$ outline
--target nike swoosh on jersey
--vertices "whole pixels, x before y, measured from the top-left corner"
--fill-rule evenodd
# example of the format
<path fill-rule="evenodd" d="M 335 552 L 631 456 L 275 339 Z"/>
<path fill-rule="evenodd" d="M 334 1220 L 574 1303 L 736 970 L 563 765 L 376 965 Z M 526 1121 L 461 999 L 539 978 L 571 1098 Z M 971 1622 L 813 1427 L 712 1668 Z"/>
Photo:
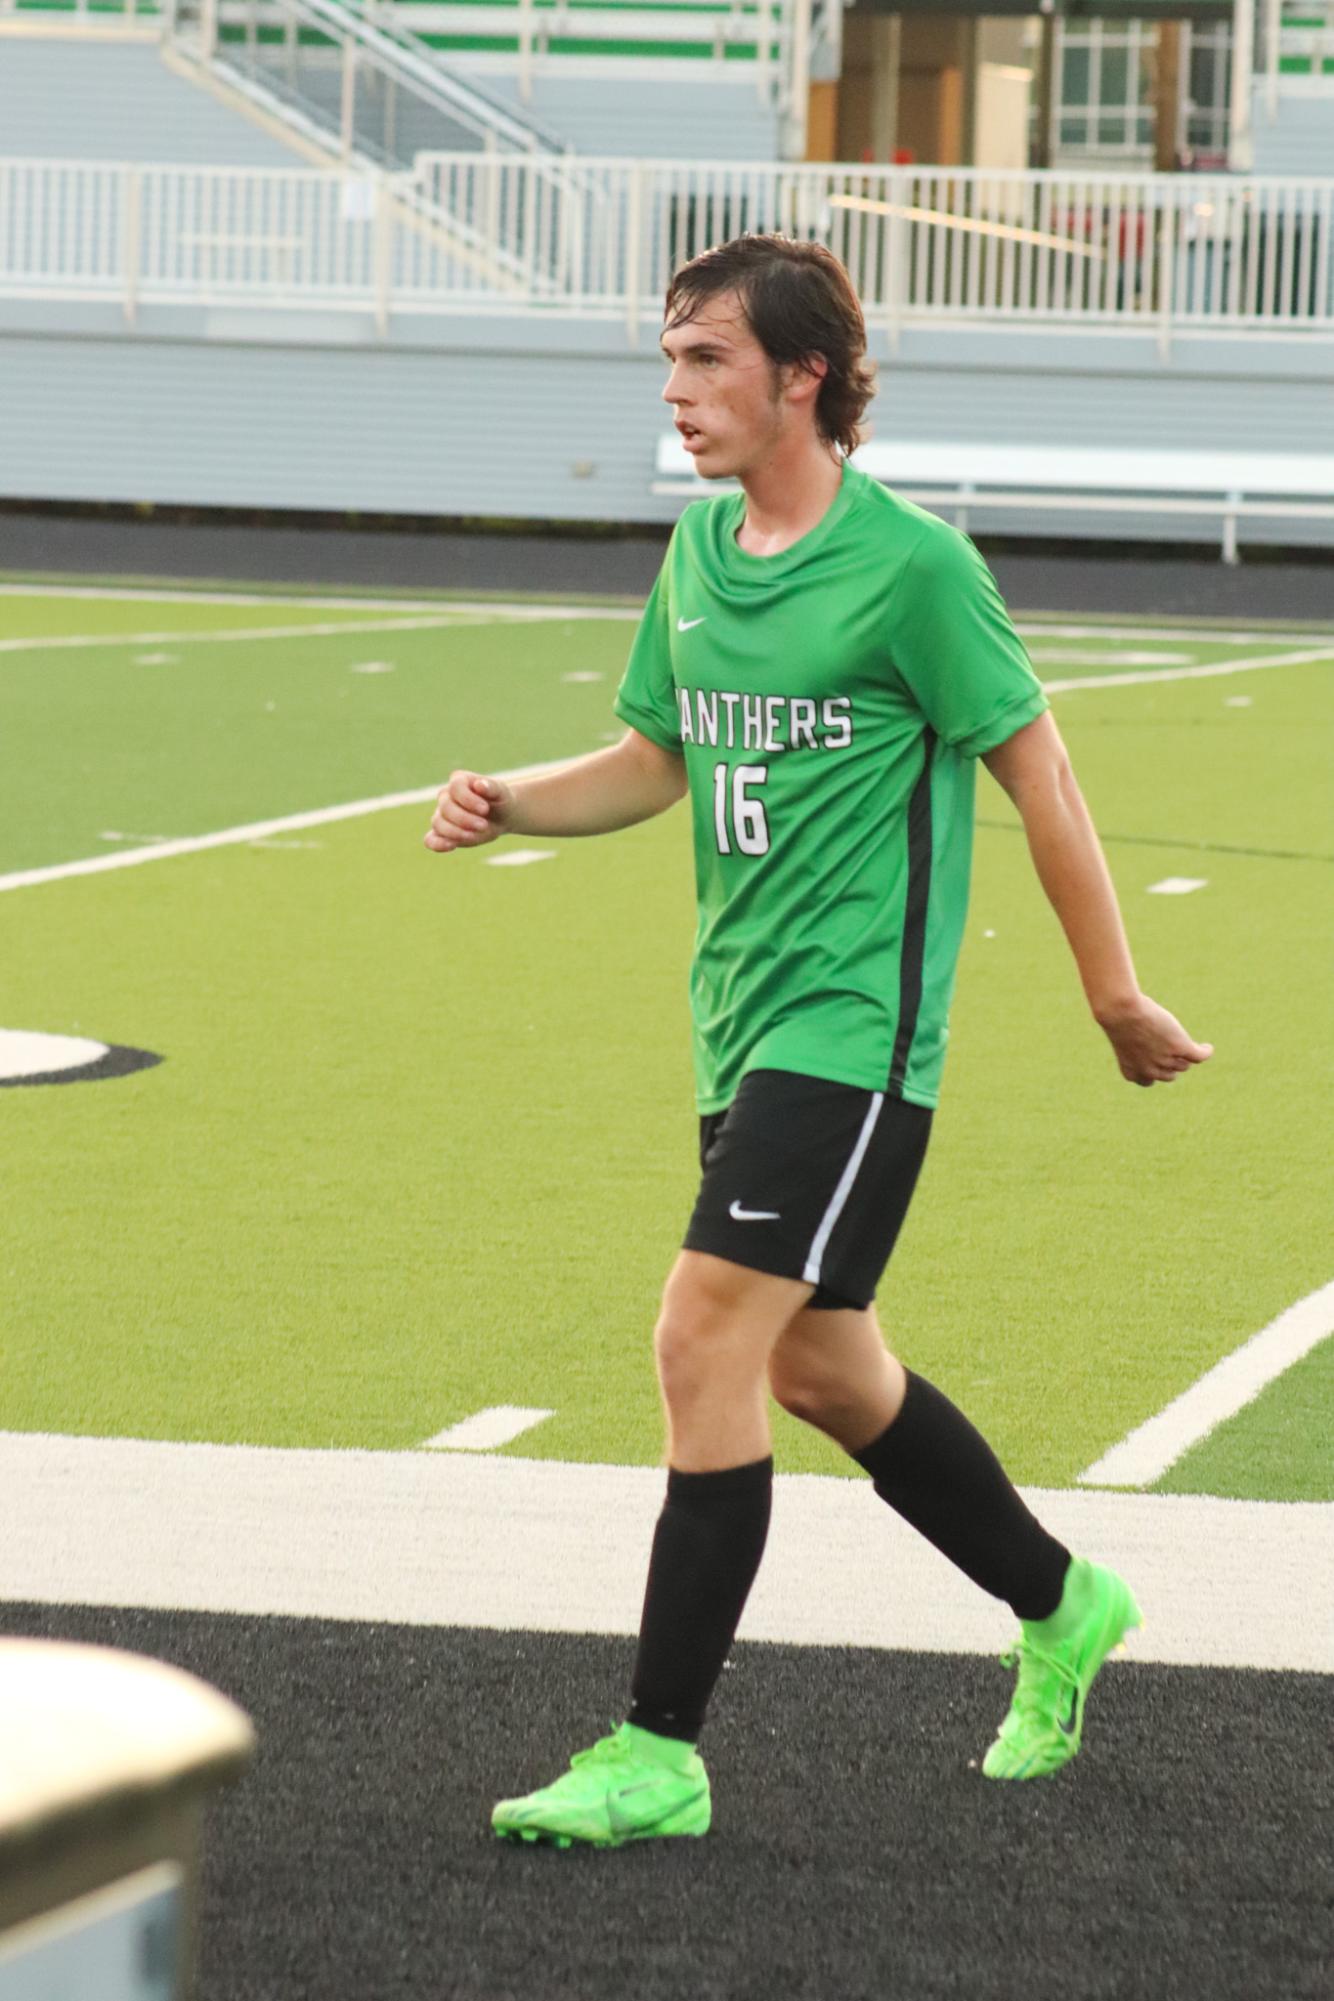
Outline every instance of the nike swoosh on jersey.
<path fill-rule="evenodd" d="M 731 1204 L 729 1211 L 731 1218 L 738 1221 L 769 1220 L 780 1220 L 780 1212 L 764 1212 L 747 1210 L 742 1208 L 736 1199 Z"/>
<path fill-rule="evenodd" d="M 677 625 L 678 632 L 685 632 L 705 622 L 707 615 L 687 622 L 678 616 Z"/>

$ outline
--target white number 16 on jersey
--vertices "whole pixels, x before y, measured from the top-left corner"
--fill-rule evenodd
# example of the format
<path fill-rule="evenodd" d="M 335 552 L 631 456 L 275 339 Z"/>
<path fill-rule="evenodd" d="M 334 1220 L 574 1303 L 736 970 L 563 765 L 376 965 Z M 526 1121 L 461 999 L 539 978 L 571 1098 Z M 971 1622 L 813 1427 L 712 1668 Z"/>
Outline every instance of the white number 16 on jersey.
<path fill-rule="evenodd" d="M 767 767 L 739 765 L 731 772 L 731 816 L 736 848 L 742 854 L 755 856 L 768 852 L 770 844 L 769 830 L 762 801 L 747 796 L 747 785 L 761 786 L 767 781 Z M 728 854 L 734 852 L 728 829 L 728 765 L 721 761 L 714 769 L 714 807 L 716 831 L 719 853 Z"/>

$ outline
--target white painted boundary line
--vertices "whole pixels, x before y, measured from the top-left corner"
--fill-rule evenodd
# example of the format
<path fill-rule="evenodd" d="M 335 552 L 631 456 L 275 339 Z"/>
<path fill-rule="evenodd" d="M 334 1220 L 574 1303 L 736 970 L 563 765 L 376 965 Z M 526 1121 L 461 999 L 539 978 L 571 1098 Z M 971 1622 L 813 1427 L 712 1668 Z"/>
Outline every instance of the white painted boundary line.
<path fill-rule="evenodd" d="M 435 801 L 440 785 L 433 785 L 230 828 L 199 836 L 162 841 L 155 844 L 0 876 L 0 892 L 73 877 L 99 874 L 176 856 L 263 840 L 288 831 L 347 820 L 403 806 Z M 497 774 L 506 780 L 531 776 L 555 768 L 550 761 Z"/>
<path fill-rule="evenodd" d="M 501 1405 L 479 1411 L 426 1440 L 422 1450 L 454 1450 L 474 1452 L 493 1452 L 556 1414 L 552 1409 Z"/>
<path fill-rule="evenodd" d="M 1334 1332 L 1334 1285 L 1332 1281 L 1289 1308 L 1206 1373 L 1156 1415 L 1145 1422 L 1078 1476 L 1080 1484 L 1122 1487 L 1150 1486 L 1192 1447 L 1255 1399 L 1259 1393 Z"/>
<path fill-rule="evenodd" d="M 0 584 L 0 598 L 79 598 L 85 602 L 121 604 L 243 604 L 247 606 L 271 606 L 276 610 L 363 610 L 383 614 L 429 612 L 445 617 L 461 611 L 469 618 L 630 618 L 639 619 L 643 611 L 630 604 L 566 604 L 536 600 L 473 600 L 469 598 L 324 598 L 247 593 L 233 590 L 62 590 L 51 584 Z M 1281 635 L 1273 644 L 1283 644 Z M 1265 638 L 1260 631 L 1253 638 Z"/>
<path fill-rule="evenodd" d="M 1148 670 L 1047 681 L 1042 684 L 1048 694 L 1218 677 L 1334 659 L 1334 641 L 1326 645 L 1280 655 L 1260 657 L 1179 668 Z"/>
<path fill-rule="evenodd" d="M 391 613 L 463 612 L 539 618 L 602 618 L 639 620 L 640 608 L 597 606 L 576 601 L 469 601 L 440 598 L 417 599 L 388 597 L 210 591 L 148 587 L 32 584 L 0 582 L 0 597 L 46 597 L 103 601 L 375 610 Z M 1126 639 L 1160 640 L 1202 644 L 1282 645 L 1287 641 L 1317 636 L 1300 630 L 1229 629 L 1181 626 L 1132 626 L 1117 621 L 1093 624 L 1041 620 L 1031 613 L 1014 621 L 1021 634 L 1057 638 L 1106 639 L 1110 646 Z"/>
<path fill-rule="evenodd" d="M 644 1575 L 666 1476 L 661 1468 L 576 1464 L 470 1453 L 291 1450 L 0 1433 L 0 1596 L 7 1600 L 326 1618 L 510 1631 L 635 1634 L 640 1624 Z M 1328 1594 L 1334 1506 L 1063 1490 L 1024 1490 L 1037 1515 L 1070 1547 L 1120 1569 L 1132 1582 L 1148 1623 L 1130 1644 L 1138 1661 L 1326 1672 L 1334 1668 L 1334 1619 L 1322 1616 L 1318 1595 Z M 883 1505 L 865 1480 L 786 1475 L 775 1480 L 772 1534 L 740 1636 L 800 1645 L 856 1646 L 992 1655 L 1014 1636 L 1014 1620 Z M 997 1670 L 998 1700 L 1009 1688 Z"/>
<path fill-rule="evenodd" d="M 153 845 L 0 876 L 0 893 L 76 876 L 96 874 L 222 846 L 242 844 L 288 831 L 367 815 L 433 799 L 440 788 L 435 785 L 222 830 L 207 835 L 160 842 Z M 1043 683 L 1049 693 L 1071 692 L 1090 687 L 1110 687 L 1208 677 L 1301 664 L 1334 656 L 1334 646 L 1267 659 Z M 499 774 L 503 778 L 518 778 L 557 768 L 564 760 L 555 760 Z"/>
<path fill-rule="evenodd" d="M 434 614 L 429 617 L 366 621 L 355 620 L 268 627 L 242 627 L 217 631 L 154 631 L 120 635 L 74 635 L 0 639 L 0 652 L 9 654 L 71 650 L 115 650 L 153 645 L 188 646 L 291 639 L 322 638 L 445 628 L 469 621 Z"/>

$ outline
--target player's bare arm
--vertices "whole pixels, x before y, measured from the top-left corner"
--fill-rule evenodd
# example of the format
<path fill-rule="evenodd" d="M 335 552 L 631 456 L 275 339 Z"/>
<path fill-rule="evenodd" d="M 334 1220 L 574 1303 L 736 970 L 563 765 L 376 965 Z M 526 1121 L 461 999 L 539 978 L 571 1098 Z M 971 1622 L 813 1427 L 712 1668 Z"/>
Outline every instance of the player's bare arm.
<path fill-rule="evenodd" d="M 1140 990 L 1116 896 L 1097 835 L 1054 719 L 1046 712 L 983 758 L 1020 813 L 1037 874 L 1068 939 L 1093 1016 L 1109 1037 L 1123 1076 L 1141 1086 L 1168 1081 L 1212 1055 L 1212 1046 L 1194 1041 L 1174 1016 Z"/>
<path fill-rule="evenodd" d="M 606 833 L 636 824 L 666 810 L 684 796 L 687 786 L 684 756 L 664 749 L 631 727 L 618 744 L 513 783 L 467 770 L 456 770 L 441 791 L 424 845 L 437 854 L 485 844 L 506 833 L 569 837 Z"/>

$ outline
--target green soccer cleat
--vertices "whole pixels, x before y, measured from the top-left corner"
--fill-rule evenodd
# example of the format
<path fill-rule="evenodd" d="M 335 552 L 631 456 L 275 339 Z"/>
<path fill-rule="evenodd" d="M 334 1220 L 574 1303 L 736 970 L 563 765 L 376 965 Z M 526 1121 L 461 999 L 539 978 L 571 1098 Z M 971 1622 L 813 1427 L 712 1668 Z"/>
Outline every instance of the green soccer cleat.
<path fill-rule="evenodd" d="M 1142 1624 L 1141 1612 L 1127 1584 L 1113 1571 L 1076 1559 L 1069 1569 L 1060 1606 L 1055 1614 L 1041 1622 L 1022 1621 L 1022 1636 L 1001 1659 L 1006 1666 L 1019 1667 L 1013 1703 L 982 1763 L 983 1775 L 995 1779 L 1029 1779 L 1053 1773 L 1075 1756 L 1080 1748 L 1084 1708 L 1090 1686 L 1101 1665 L 1127 1631 Z"/>
<path fill-rule="evenodd" d="M 678 1835 L 703 1836 L 711 1824 L 711 1801 L 708 1774 L 692 1744 L 659 1736 L 625 1722 L 610 1736 L 572 1757 L 570 1771 L 552 1784 L 523 1797 L 499 1801 L 492 1814 L 492 1825 L 499 1838 L 551 1844 L 564 1849 L 579 1841 L 598 1848 L 615 1848 L 637 1840 Z"/>

